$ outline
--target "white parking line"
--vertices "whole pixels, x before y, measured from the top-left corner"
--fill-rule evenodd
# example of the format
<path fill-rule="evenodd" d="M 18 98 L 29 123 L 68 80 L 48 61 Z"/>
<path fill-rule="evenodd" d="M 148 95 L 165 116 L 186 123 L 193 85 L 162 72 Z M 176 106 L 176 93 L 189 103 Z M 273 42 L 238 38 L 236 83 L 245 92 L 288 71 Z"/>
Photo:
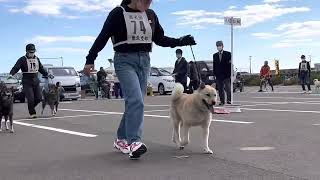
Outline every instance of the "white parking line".
<path fill-rule="evenodd" d="M 84 117 L 99 116 L 104 116 L 108 114 L 103 114 L 99 113 L 101 114 L 94 114 L 82 115 L 68 116 L 52 117 L 47 117 L 32 119 L 19 119 L 15 120 L 16 122 L 23 121 L 31 121 L 42 120 L 57 119 L 73 118 L 80 117 Z"/>
<path fill-rule="evenodd" d="M 169 107 L 171 105 L 155 105 L 154 105 L 147 104 L 143 106 L 147 107 Z"/>
<path fill-rule="evenodd" d="M 154 112 L 164 112 L 169 111 L 169 109 L 166 109 L 162 110 L 156 110 L 144 111 L 145 113 Z"/>
<path fill-rule="evenodd" d="M 94 138 L 92 137 L 96 137 L 99 135 L 96 135 L 84 133 L 72 131 L 61 129 L 50 127 L 38 125 L 28 123 L 20 122 L 14 122 L 14 124 L 30 127 L 41 129 L 45 129 L 46 130 L 58 132 L 68 134 L 80 136 L 85 137 Z"/>
<path fill-rule="evenodd" d="M 99 111 L 83 110 L 67 109 L 59 109 L 63 111 L 67 111 L 84 112 L 90 112 L 105 114 L 121 115 L 124 113 L 116 112 L 109 112 Z M 215 119 L 211 121 L 220 122 L 230 123 L 241 124 L 251 124 L 255 122 L 241 121 L 224 120 L 218 120 Z M 169 116 L 155 115 L 148 114 L 144 114 L 145 117 L 149 117 L 164 118 L 170 118 Z"/>
<path fill-rule="evenodd" d="M 262 151 L 273 150 L 276 148 L 272 147 L 242 147 L 244 148 L 240 148 L 240 150 L 245 151 Z"/>
<path fill-rule="evenodd" d="M 278 112 L 287 112 L 302 113 L 309 113 L 320 114 L 320 111 L 308 111 L 296 110 L 292 110 L 276 109 L 259 109 L 245 108 L 241 108 L 242 110 L 255 111 L 263 111 Z"/>
<path fill-rule="evenodd" d="M 250 98 L 259 99 L 296 99 L 294 100 L 302 99 L 306 99 L 306 100 L 310 99 L 315 100 L 319 100 L 319 98 L 312 97 L 308 98 L 294 97 L 280 97 L 276 96 L 278 97 L 252 97 Z"/>
<path fill-rule="evenodd" d="M 99 111 L 85 110 L 68 109 L 58 109 L 61 111 L 66 111 L 77 112 L 81 112 L 96 113 L 106 114 L 110 114 L 113 115 L 111 114 L 116 115 L 121 115 L 124 113 L 120 112 L 113 112 Z"/>

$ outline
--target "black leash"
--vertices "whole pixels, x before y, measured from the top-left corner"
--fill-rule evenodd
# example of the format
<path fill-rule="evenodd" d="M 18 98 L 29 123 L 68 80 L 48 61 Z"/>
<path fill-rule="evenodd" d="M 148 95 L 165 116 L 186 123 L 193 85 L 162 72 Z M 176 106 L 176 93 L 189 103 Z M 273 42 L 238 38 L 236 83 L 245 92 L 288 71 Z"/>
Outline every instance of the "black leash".
<path fill-rule="evenodd" d="M 195 57 L 192 46 L 191 44 L 190 46 L 193 57 L 196 69 L 197 69 L 197 75 L 199 79 L 199 84 L 203 83 L 202 82 L 201 76 L 200 73 L 200 69 L 198 69 L 198 68 Z"/>

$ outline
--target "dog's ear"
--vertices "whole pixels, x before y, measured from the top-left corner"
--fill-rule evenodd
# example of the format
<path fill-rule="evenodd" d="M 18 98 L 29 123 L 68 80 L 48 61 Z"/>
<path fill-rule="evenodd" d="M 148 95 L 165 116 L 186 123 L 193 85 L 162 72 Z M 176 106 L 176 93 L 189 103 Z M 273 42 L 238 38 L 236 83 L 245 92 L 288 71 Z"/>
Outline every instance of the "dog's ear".
<path fill-rule="evenodd" d="M 202 82 L 200 84 L 200 89 L 204 89 L 205 88 L 205 84 L 206 83 Z"/>

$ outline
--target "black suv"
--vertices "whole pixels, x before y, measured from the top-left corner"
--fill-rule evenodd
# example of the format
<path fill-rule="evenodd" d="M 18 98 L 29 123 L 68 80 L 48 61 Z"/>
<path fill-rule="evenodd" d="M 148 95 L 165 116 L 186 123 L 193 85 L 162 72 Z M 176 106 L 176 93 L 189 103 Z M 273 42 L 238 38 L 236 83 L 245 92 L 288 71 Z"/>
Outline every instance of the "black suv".
<path fill-rule="evenodd" d="M 196 61 L 196 65 L 199 73 L 201 77 L 202 82 L 205 82 L 206 85 L 211 85 L 215 83 L 216 82 L 215 78 L 216 79 L 213 73 L 213 62 L 212 60 L 210 61 Z"/>

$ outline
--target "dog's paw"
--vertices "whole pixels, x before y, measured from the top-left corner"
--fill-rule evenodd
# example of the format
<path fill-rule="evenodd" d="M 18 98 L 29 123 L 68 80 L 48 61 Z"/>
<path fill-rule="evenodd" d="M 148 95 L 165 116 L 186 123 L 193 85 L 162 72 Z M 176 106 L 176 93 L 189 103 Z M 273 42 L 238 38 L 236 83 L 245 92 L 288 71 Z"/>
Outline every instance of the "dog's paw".
<path fill-rule="evenodd" d="M 204 148 L 204 153 L 207 154 L 213 154 L 213 151 L 212 150 L 208 148 Z"/>
<path fill-rule="evenodd" d="M 12 129 L 14 128 L 10 129 L 10 133 L 14 133 L 14 129 Z"/>
<path fill-rule="evenodd" d="M 180 144 L 180 146 L 185 146 L 190 143 L 187 141 L 182 141 Z"/>

